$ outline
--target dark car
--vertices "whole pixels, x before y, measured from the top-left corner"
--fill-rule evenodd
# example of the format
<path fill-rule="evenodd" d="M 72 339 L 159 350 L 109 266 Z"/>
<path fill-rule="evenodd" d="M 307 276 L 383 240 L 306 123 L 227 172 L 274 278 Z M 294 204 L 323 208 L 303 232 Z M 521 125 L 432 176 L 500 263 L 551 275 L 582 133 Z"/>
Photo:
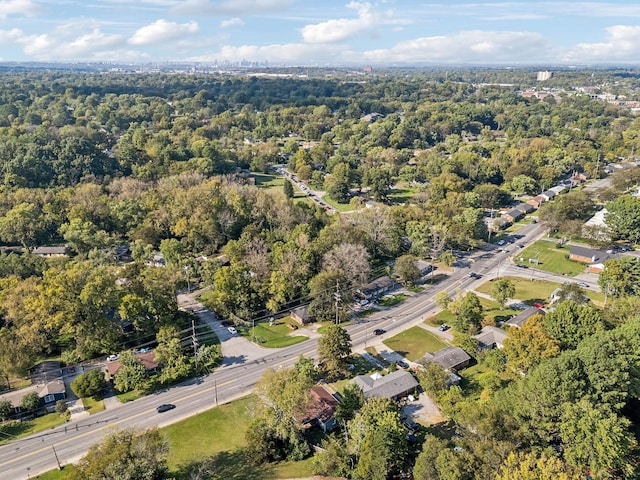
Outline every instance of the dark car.
<path fill-rule="evenodd" d="M 403 369 L 409 369 L 410 367 L 410 365 L 406 362 L 402 360 L 400 360 L 396 362 L 396 364 L 397 366 Z"/>
<path fill-rule="evenodd" d="M 173 409 L 177 407 L 173 404 L 162 404 L 157 407 L 156 408 L 157 412 L 160 413 L 168 411 Z"/>
<path fill-rule="evenodd" d="M 385 333 L 387 332 L 383 329 L 378 329 L 380 328 L 373 330 L 373 334 L 377 336 Z"/>
<path fill-rule="evenodd" d="M 529 267 L 527 265 L 523 264 L 516 264 L 516 267 L 524 269 L 528 269 Z"/>

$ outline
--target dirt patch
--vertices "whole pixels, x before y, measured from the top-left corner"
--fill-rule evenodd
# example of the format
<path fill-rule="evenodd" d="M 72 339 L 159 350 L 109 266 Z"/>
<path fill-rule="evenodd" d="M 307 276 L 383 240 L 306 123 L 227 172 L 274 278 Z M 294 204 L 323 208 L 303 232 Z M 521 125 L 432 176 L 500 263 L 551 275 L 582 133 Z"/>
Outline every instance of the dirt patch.
<path fill-rule="evenodd" d="M 421 393 L 414 401 L 407 402 L 402 408 L 402 416 L 406 418 L 411 419 L 420 423 L 428 425 L 433 425 L 438 424 L 446 420 L 436 403 L 425 393 Z"/>

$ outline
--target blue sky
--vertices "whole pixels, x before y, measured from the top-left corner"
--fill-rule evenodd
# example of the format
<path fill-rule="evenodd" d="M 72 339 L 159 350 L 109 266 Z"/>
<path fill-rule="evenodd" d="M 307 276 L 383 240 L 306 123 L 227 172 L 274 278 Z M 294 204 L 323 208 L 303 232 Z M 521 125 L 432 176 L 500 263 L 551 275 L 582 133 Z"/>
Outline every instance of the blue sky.
<path fill-rule="evenodd" d="M 640 2 L 623 0 L 605 2 L 513 0 L 509 1 L 415 0 L 344 1 L 334 0 L 0 0 L 0 61 L 106 61 L 129 62 L 190 61 L 268 61 L 272 64 L 305 65 L 368 64 L 443 64 L 456 63 L 491 64 L 640 64 Z"/>

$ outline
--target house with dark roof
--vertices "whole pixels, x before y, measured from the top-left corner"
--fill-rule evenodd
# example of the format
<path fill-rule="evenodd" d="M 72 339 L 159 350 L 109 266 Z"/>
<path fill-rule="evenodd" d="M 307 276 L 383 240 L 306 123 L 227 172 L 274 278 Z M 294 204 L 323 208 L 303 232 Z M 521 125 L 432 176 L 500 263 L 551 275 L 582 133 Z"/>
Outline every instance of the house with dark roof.
<path fill-rule="evenodd" d="M 148 373 L 155 373 L 160 365 L 155 361 L 155 352 L 151 350 L 147 352 L 134 354 L 134 358 L 135 358 L 141 363 L 142 363 Z M 109 376 L 109 378 L 113 379 L 121 369 L 123 367 L 119 360 L 115 360 L 107 363 L 106 369 Z"/>
<path fill-rule="evenodd" d="M 44 387 L 38 391 L 38 395 L 44 408 L 49 412 L 53 412 L 55 409 L 55 405 L 57 401 L 66 399 L 66 387 L 62 378 L 60 378 L 47 383 L 46 383 Z"/>
<path fill-rule="evenodd" d="M 413 262 L 413 264 L 419 271 L 422 276 L 429 274 L 433 269 L 433 268 L 432 264 L 424 260 L 420 259 L 417 260 Z"/>
<path fill-rule="evenodd" d="M 571 245 L 570 250 L 569 259 L 582 263 L 588 264 L 590 273 L 600 273 L 604 268 L 604 262 L 610 258 L 617 258 L 617 255 L 614 254 L 579 246 L 575 246 Z"/>
<path fill-rule="evenodd" d="M 524 323 L 531 317 L 538 314 L 541 315 L 545 315 L 545 311 L 538 308 L 532 306 L 524 310 L 517 315 L 513 316 L 512 318 L 505 322 L 506 325 L 518 328 L 521 328 Z"/>
<path fill-rule="evenodd" d="M 338 402 L 336 398 L 321 386 L 313 386 L 310 391 L 311 400 L 304 414 L 302 423 L 311 426 L 318 425 L 325 433 L 332 430 L 337 426 L 337 422 L 335 418 L 335 413 Z"/>
<path fill-rule="evenodd" d="M 502 218 L 504 218 L 510 222 L 514 222 L 522 218 L 524 215 L 521 210 L 515 209 L 513 209 L 508 212 L 502 215 Z"/>
<path fill-rule="evenodd" d="M 450 346 L 432 353 L 425 354 L 422 358 L 423 361 L 436 363 L 448 370 L 459 370 L 469 365 L 471 358 L 462 348 L 454 346 Z"/>
<path fill-rule="evenodd" d="M 365 299 L 370 300 L 386 293 L 392 290 L 396 286 L 396 282 L 388 276 L 383 276 L 367 284 L 361 288 L 357 292 Z"/>
<path fill-rule="evenodd" d="M 507 336 L 506 332 L 500 328 L 488 325 L 483 327 L 479 333 L 473 336 L 479 343 L 479 350 L 483 350 L 495 348 L 502 349 L 504 340 Z"/>
<path fill-rule="evenodd" d="M 41 362 L 30 369 L 30 377 L 32 385 L 41 384 L 45 384 L 51 381 L 63 378 L 63 372 L 59 361 L 52 361 L 50 360 Z"/>
<path fill-rule="evenodd" d="M 520 211 L 525 215 L 534 211 L 536 209 L 531 204 L 527 203 L 519 203 L 515 208 L 515 209 Z"/>
<path fill-rule="evenodd" d="M 290 310 L 290 317 L 300 325 L 304 325 L 313 321 L 312 317 L 309 313 L 309 305 L 301 305 Z"/>
<path fill-rule="evenodd" d="M 554 199 L 557 195 L 556 192 L 555 192 L 551 190 L 548 190 L 541 193 L 540 196 L 546 200 L 544 201 L 549 201 Z"/>
<path fill-rule="evenodd" d="M 398 370 L 385 375 L 375 374 L 371 376 L 363 375 L 359 375 L 354 378 L 354 383 L 360 387 L 363 392 L 365 399 L 372 398 L 390 398 L 395 400 L 415 392 L 418 386 L 418 383 L 410 372 L 402 370 Z"/>
<path fill-rule="evenodd" d="M 493 225 L 498 228 L 500 229 L 504 229 L 511 225 L 513 222 L 509 220 L 503 216 L 504 217 L 500 217 L 493 220 Z"/>

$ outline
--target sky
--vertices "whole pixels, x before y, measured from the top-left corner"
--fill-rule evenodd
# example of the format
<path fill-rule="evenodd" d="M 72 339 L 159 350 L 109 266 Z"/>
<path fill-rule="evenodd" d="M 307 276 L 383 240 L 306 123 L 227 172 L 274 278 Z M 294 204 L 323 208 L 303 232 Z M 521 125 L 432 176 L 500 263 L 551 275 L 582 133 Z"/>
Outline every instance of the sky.
<path fill-rule="evenodd" d="M 133 63 L 166 62 L 209 62 L 240 61 L 267 62 L 271 65 L 327 66 L 332 65 L 425 65 L 466 64 L 529 65 L 640 64 L 640 1 L 620 0 L 606 2 L 514 0 L 509 1 L 415 0 L 342 1 L 338 0 L 0 0 L 0 61 L 77 61 Z"/>

